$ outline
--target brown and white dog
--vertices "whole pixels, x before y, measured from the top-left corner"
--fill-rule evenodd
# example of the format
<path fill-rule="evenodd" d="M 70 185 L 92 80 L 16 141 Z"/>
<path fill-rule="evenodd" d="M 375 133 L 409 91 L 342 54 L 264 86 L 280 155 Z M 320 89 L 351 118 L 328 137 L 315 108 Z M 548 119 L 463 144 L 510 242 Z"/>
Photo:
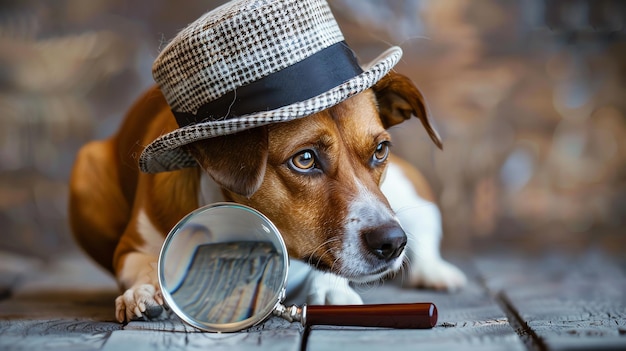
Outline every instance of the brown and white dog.
<path fill-rule="evenodd" d="M 154 174 L 141 173 L 137 166 L 137 157 L 143 147 L 162 134 L 178 128 L 163 94 L 156 87 L 145 93 L 131 109 L 118 132 L 108 140 L 91 142 L 80 150 L 71 176 L 70 219 L 75 238 L 89 255 L 102 266 L 114 274 L 124 293 L 116 299 L 116 318 L 121 322 L 143 317 L 155 318 L 161 313 L 163 301 L 158 284 L 156 267 L 159 251 L 167 233 L 184 216 L 200 206 L 217 201 L 232 201 L 256 208 L 274 222 L 282 234 L 291 257 L 311 264 L 315 268 L 307 277 L 306 287 L 309 304 L 357 304 L 363 301 L 348 284 L 376 281 L 399 269 L 406 260 L 410 285 L 442 289 L 457 289 L 466 282 L 462 272 L 441 258 L 438 247 L 441 235 L 441 218 L 432 194 L 422 175 L 404 161 L 389 155 L 391 139 L 387 129 L 415 115 L 420 119 L 435 143 L 441 147 L 441 141 L 429 122 L 422 95 L 409 79 L 392 71 L 371 88 L 331 108 L 301 119 L 259 127 L 239 133 L 199 141 L 187 146 L 201 167 Z"/>

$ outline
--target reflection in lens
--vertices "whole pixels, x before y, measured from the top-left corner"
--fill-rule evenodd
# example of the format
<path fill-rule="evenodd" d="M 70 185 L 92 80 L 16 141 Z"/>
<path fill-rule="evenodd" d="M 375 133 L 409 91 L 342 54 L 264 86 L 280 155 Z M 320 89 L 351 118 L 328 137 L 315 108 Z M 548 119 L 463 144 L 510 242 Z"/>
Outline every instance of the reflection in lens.
<path fill-rule="evenodd" d="M 179 307 L 193 318 L 219 324 L 237 322 L 247 319 L 259 313 L 269 305 L 274 303 L 275 288 L 266 288 L 280 285 L 284 279 L 281 273 L 282 258 L 277 252 L 271 242 L 229 242 L 227 243 L 205 244 L 197 247 L 187 271 L 180 284 L 174 289 L 170 290 L 173 299 L 179 303 Z"/>
<path fill-rule="evenodd" d="M 166 265 L 163 267 L 165 278 L 163 282 L 166 285 L 163 287 L 169 291 L 173 291 L 178 289 L 184 278 L 193 257 L 189 254 L 195 252 L 197 247 L 205 243 L 213 241 L 213 236 L 210 230 L 203 225 L 195 224 L 189 224 L 184 229 L 177 233 L 177 240 L 172 240 L 169 245 L 167 254 L 169 258 Z"/>

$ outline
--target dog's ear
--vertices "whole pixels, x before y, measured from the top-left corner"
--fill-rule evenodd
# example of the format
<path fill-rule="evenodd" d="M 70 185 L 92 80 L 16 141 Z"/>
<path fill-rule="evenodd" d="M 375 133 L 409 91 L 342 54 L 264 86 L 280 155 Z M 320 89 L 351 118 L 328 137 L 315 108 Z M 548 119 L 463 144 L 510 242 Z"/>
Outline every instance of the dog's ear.
<path fill-rule="evenodd" d="M 221 136 L 197 141 L 186 146 L 187 151 L 193 156 L 202 168 L 206 172 L 222 187 L 232 192 L 249 198 L 257 191 L 263 180 L 266 168 L 268 156 L 268 135 L 266 127 L 258 127 L 234 134 Z"/>
<path fill-rule="evenodd" d="M 409 78 L 393 71 L 391 71 L 378 82 L 372 88 L 375 93 L 379 107 L 379 111 L 383 125 L 386 129 L 402 122 L 408 119 L 413 115 L 419 118 L 431 139 L 442 150 L 442 142 L 438 133 L 434 128 L 430 121 L 430 117 L 424 101 L 423 95 L 412 82 Z"/>

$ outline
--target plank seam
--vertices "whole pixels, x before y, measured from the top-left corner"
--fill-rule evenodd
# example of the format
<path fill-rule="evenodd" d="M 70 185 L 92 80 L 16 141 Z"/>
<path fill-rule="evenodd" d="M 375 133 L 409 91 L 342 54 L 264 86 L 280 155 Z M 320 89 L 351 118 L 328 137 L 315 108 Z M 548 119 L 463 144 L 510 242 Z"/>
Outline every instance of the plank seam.
<path fill-rule="evenodd" d="M 507 317 L 510 325 L 528 349 L 532 351 L 547 351 L 548 349 L 547 345 L 543 342 L 542 338 L 537 335 L 518 312 L 515 308 L 513 304 L 508 298 L 504 292 L 501 291 L 495 294 L 494 298 Z"/>
<path fill-rule="evenodd" d="M 300 351 L 307 351 L 308 341 L 311 330 L 311 328 L 307 326 L 304 326 L 302 333 L 300 349 Z"/>

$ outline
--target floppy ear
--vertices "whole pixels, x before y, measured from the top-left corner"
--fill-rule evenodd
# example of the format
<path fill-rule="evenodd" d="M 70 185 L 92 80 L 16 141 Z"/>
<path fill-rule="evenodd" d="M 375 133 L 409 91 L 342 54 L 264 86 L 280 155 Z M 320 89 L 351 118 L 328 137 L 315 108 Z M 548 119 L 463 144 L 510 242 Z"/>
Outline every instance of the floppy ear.
<path fill-rule="evenodd" d="M 222 187 L 232 192 L 249 198 L 259 189 L 264 177 L 268 156 L 268 136 L 266 127 L 259 127 L 233 134 L 197 141 L 186 146 L 187 150 L 197 161 L 202 168 L 206 172 Z"/>
<path fill-rule="evenodd" d="M 386 129 L 402 122 L 408 119 L 413 115 L 419 118 L 431 139 L 441 150 L 443 148 L 440 136 L 431 124 L 422 93 L 417 88 L 408 77 L 392 71 L 391 71 L 376 84 L 372 88 L 375 93 L 379 107 L 379 112 L 383 125 Z"/>

